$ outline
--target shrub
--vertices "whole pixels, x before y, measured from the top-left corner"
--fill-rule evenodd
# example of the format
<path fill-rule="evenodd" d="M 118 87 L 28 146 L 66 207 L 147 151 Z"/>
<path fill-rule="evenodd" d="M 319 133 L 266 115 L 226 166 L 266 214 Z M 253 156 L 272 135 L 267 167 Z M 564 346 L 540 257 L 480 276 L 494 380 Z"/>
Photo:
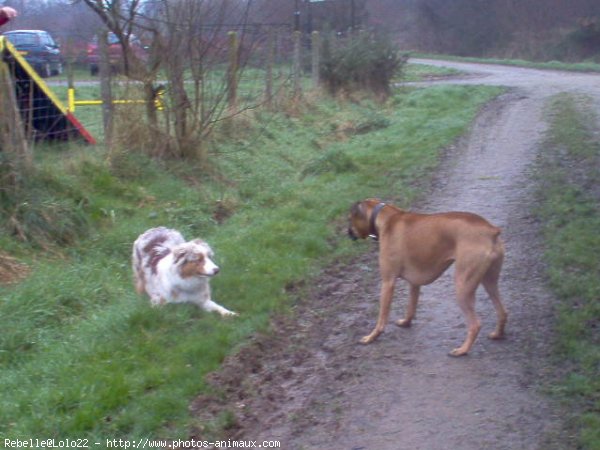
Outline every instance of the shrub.
<path fill-rule="evenodd" d="M 580 19 L 576 26 L 564 34 L 560 37 L 556 38 L 554 43 L 550 47 L 550 57 L 557 60 L 564 61 L 600 61 L 600 18 L 596 17 Z"/>
<path fill-rule="evenodd" d="M 393 77 L 397 75 L 407 61 L 407 55 L 401 54 L 395 44 L 386 36 L 376 33 L 363 32 L 346 38 L 336 39 L 330 37 L 325 39 L 323 45 L 323 55 L 320 68 L 320 76 L 328 92 L 333 95 L 341 93 L 349 93 L 355 90 L 362 90 L 370 92 L 381 98 L 387 98 L 390 94 L 390 84 Z"/>
<path fill-rule="evenodd" d="M 598 57 L 600 53 L 600 18 L 587 18 L 580 21 L 577 28 L 567 35 L 567 43 L 579 57 L 584 59 L 589 58 Z"/>
<path fill-rule="evenodd" d="M 311 175 L 318 175 L 326 173 L 330 173 L 337 174 L 356 171 L 357 167 L 352 158 L 339 149 L 334 149 L 326 152 L 321 156 L 309 162 L 305 168 L 301 171 L 301 179 Z"/>

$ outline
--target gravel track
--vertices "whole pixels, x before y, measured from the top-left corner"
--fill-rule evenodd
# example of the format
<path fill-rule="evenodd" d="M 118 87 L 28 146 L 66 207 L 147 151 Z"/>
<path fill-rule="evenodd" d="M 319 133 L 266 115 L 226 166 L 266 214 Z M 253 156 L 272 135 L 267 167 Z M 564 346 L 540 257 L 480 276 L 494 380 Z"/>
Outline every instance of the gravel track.
<path fill-rule="evenodd" d="M 600 76 L 490 65 L 416 60 L 412 62 L 453 67 L 469 73 L 469 77 L 436 81 L 442 83 L 503 85 L 511 89 L 485 107 L 472 126 L 471 132 L 447 153 L 428 196 L 415 208 L 421 211 L 467 210 L 480 214 L 502 229 L 507 251 L 500 287 L 509 315 L 506 340 L 492 342 L 484 337 L 495 328 L 495 312 L 483 289 L 478 290 L 477 311 L 484 327 L 469 356 L 462 358 L 449 358 L 446 353 L 462 342 L 465 332 L 464 320 L 454 300 L 452 270 L 422 290 L 417 316 L 410 329 L 398 328 L 392 322 L 376 342 L 364 347 L 356 342 L 371 330 L 376 318 L 379 287 L 376 243 L 363 244 L 368 251 L 352 264 L 329 267 L 309 290 L 309 296 L 299 305 L 296 319 L 276 322 L 274 337 L 262 337 L 226 363 L 223 370 L 213 375 L 214 382 L 227 387 L 226 397 L 239 416 L 232 436 L 239 439 L 280 440 L 284 449 L 473 450 L 566 449 L 575 447 L 566 434 L 560 408 L 541 392 L 541 382 L 551 374 L 552 309 L 555 300 L 544 284 L 539 227 L 532 215 L 533 202 L 529 174 L 546 127 L 542 111 L 549 97 L 560 92 L 582 92 L 600 106 Z M 395 292 L 391 320 L 401 318 L 407 295 L 406 285 L 401 281 Z M 199 398 L 195 404 L 199 412 L 206 399 Z"/>

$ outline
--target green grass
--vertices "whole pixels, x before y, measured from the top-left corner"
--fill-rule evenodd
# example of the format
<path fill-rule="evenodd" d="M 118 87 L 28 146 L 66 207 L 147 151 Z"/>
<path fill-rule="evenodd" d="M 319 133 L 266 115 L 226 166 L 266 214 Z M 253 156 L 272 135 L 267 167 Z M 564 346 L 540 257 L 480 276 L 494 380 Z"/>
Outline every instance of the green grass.
<path fill-rule="evenodd" d="M 405 67 L 400 81 L 406 82 L 423 81 L 461 75 L 463 72 L 456 69 L 420 64 L 412 64 L 408 63 Z"/>
<path fill-rule="evenodd" d="M 242 72 L 241 83 L 238 89 L 239 99 L 242 105 L 253 106 L 261 102 L 264 89 L 264 71 L 250 68 Z M 420 81 L 457 75 L 462 72 L 454 69 L 418 64 L 406 64 L 401 77 L 398 81 Z M 98 142 L 102 142 L 104 133 L 100 117 L 101 107 L 97 105 L 76 106 L 74 114 L 77 118 Z M 75 71 L 75 100 L 98 100 L 102 97 L 98 77 L 91 77 L 78 67 Z M 113 84 L 113 96 L 117 99 L 143 99 L 143 94 L 137 84 Z M 283 66 L 278 66 L 275 70 L 275 90 L 280 89 L 282 85 L 291 85 L 290 68 Z M 220 82 L 226 77 L 226 71 L 217 70 L 210 73 L 209 81 L 218 91 Z M 63 103 L 67 106 L 67 88 L 65 84 L 58 86 L 51 86 L 52 90 Z M 307 77 L 303 82 L 303 90 L 308 93 L 312 86 L 310 81 Z M 64 74 L 59 77 L 54 77 L 49 80 L 67 80 Z M 91 85 L 87 82 L 91 79 L 98 82 L 98 84 Z M 80 85 L 76 81 L 85 81 Z M 117 110 L 123 107 L 116 105 Z M 144 111 L 140 106 L 139 111 Z"/>
<path fill-rule="evenodd" d="M 411 57 L 418 58 L 437 59 L 444 60 L 468 62 L 494 64 L 506 65 L 530 68 L 580 72 L 600 72 L 600 64 L 592 62 L 568 63 L 557 61 L 538 62 L 536 61 L 491 58 L 481 58 L 460 56 L 448 55 L 414 53 Z"/>
<path fill-rule="evenodd" d="M 545 257 L 550 284 L 561 300 L 558 310 L 557 325 L 558 336 L 557 349 L 559 359 L 568 362 L 566 369 L 567 375 L 555 389 L 576 413 L 574 427 L 579 433 L 581 448 L 599 450 L 600 446 L 600 257 L 600 188 L 600 141 L 598 137 L 598 118 L 582 99 L 563 94 L 554 98 L 549 107 L 550 128 L 538 166 L 540 206 L 538 212 L 544 226 L 544 234 L 547 243 Z"/>
<path fill-rule="evenodd" d="M 324 265 L 357 252 L 345 236 L 345 217 L 351 202 L 369 196 L 380 196 L 408 206 L 437 165 L 440 149 L 460 137 L 483 103 L 502 92 L 498 88 L 449 86 L 398 91 L 388 104 L 322 102 L 304 107 L 290 115 L 259 112 L 239 123 L 237 138 L 214 148 L 207 164 L 159 162 L 124 151 L 109 163 L 100 148 L 50 148 L 37 151 L 36 166 L 49 178 L 45 198 L 79 209 L 86 219 L 79 236 L 67 247 L 29 243 L 17 243 L 6 227 L 0 227 L 0 243 L 32 266 L 32 274 L 20 284 L 0 289 L 0 438 L 57 437 L 91 438 L 186 437 L 190 428 L 207 426 L 189 414 L 188 405 L 195 396 L 209 389 L 203 378 L 257 330 L 266 330 L 272 314 L 289 311 L 292 300 L 285 289 L 295 282 L 315 276 Z M 132 241 L 144 230 L 160 224 L 180 229 L 188 237 L 201 236 L 211 243 L 222 271 L 212 282 L 215 300 L 240 313 L 240 317 L 226 320 L 201 312 L 192 305 L 173 305 L 153 310 L 146 299 L 134 295 L 129 261 Z M 221 225 L 212 217 L 220 204 L 230 215 Z"/>

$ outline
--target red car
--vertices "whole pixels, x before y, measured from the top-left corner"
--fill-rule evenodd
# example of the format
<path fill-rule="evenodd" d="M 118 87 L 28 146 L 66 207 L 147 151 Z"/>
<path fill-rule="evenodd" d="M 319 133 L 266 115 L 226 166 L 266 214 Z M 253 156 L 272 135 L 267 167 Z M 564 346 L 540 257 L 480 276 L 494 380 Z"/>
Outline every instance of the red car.
<path fill-rule="evenodd" d="M 123 56 L 123 49 L 117 36 L 112 32 L 108 34 L 108 55 L 111 68 L 114 72 L 118 72 L 122 70 Z M 98 74 L 100 58 L 97 37 L 93 41 L 88 44 L 87 51 L 87 58 L 91 75 L 94 76 Z M 135 35 L 129 35 L 129 48 L 135 58 L 141 61 L 146 61 L 148 56 L 147 49 Z"/>

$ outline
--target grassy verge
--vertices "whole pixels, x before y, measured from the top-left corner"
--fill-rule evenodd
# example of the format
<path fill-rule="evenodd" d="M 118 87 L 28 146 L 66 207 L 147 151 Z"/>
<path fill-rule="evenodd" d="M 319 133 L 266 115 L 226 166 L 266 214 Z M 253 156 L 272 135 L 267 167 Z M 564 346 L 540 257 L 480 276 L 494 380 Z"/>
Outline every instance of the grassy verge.
<path fill-rule="evenodd" d="M 505 59 L 468 57 L 449 55 L 427 54 L 414 53 L 410 56 L 417 58 L 438 59 L 443 60 L 494 64 L 506 65 L 530 68 L 580 72 L 600 72 L 600 64 L 592 62 L 570 63 L 566 63 L 558 61 L 539 62 L 533 61 Z"/>
<path fill-rule="evenodd" d="M 562 95 L 554 98 L 549 108 L 551 126 L 539 164 L 539 191 L 540 205 L 538 213 L 544 225 L 545 238 L 547 242 L 545 258 L 548 263 L 548 273 L 550 284 L 561 300 L 557 318 L 558 336 L 557 349 L 560 360 L 567 360 L 566 375 L 556 390 L 570 404 L 577 414 L 573 426 L 579 433 L 582 448 L 600 450 L 600 260 L 598 256 L 600 252 L 600 147 L 598 119 L 591 109 L 576 106 L 582 104 L 582 100 L 576 101 L 568 95 Z"/>
<path fill-rule="evenodd" d="M 455 69 L 417 64 L 407 64 L 394 82 L 419 81 L 438 79 L 458 75 L 462 72 Z M 240 101 L 248 105 L 260 104 L 264 88 L 264 73 L 256 69 L 246 69 L 243 73 L 242 82 L 238 89 Z M 91 77 L 81 68 L 76 68 L 74 73 L 75 81 L 75 97 L 76 101 L 85 100 L 98 100 L 102 97 L 98 77 Z M 78 105 L 75 109 L 75 114 L 77 118 L 99 143 L 103 141 L 103 130 L 99 105 L 87 106 Z M 138 83 L 128 84 L 123 79 L 123 83 L 113 83 L 112 92 L 115 99 L 143 99 L 143 94 Z M 61 81 L 61 85 L 54 83 L 50 87 L 64 105 L 68 104 L 66 80 L 66 74 L 53 78 L 48 81 Z M 211 83 L 219 84 L 217 80 L 223 80 L 226 76 L 225 71 L 216 71 L 211 74 Z M 303 79 L 303 89 L 307 92 L 311 91 L 310 79 Z M 290 70 L 283 66 L 278 69 L 281 77 Z M 117 106 L 117 111 L 124 108 L 121 106 Z M 90 80 L 97 82 L 90 84 Z"/>
<path fill-rule="evenodd" d="M 32 266 L 32 273 L 24 282 L 0 289 L 0 438 L 57 437 L 89 438 L 92 443 L 106 438 L 185 437 L 189 426 L 204 427 L 188 414 L 190 400 L 207 389 L 203 375 L 217 368 L 224 357 L 256 330 L 266 329 L 271 313 L 290 307 L 286 287 L 301 279 L 308 279 L 334 258 L 346 258 L 354 251 L 344 236 L 346 210 L 353 201 L 368 196 L 382 196 L 407 206 L 438 163 L 439 150 L 462 134 L 483 103 L 500 93 L 498 88 L 453 86 L 399 91 L 387 105 L 327 102 L 300 107 L 290 115 L 259 113 L 238 120 L 237 137 L 216 148 L 204 164 L 161 163 L 125 152 L 108 157 L 99 150 L 70 148 L 37 151 L 37 177 L 45 187 L 32 202 L 20 205 L 23 226 L 37 209 L 56 202 L 83 217 L 79 234 L 67 248 L 43 244 L 43 240 L 16 243 L 9 222 L 0 221 L 0 245 Z M 155 309 L 133 292 L 129 265 L 131 244 L 140 232 L 158 224 L 178 228 L 188 237 L 201 236 L 212 244 L 222 271 L 212 284 L 216 301 L 240 313 L 239 317 L 228 321 L 202 312 L 190 305 L 176 305 Z"/>
<path fill-rule="evenodd" d="M 404 68 L 401 79 L 395 80 L 397 82 L 410 82 L 430 80 L 441 79 L 454 76 L 459 76 L 462 72 L 456 69 L 420 64 L 412 64 L 408 63 Z"/>

